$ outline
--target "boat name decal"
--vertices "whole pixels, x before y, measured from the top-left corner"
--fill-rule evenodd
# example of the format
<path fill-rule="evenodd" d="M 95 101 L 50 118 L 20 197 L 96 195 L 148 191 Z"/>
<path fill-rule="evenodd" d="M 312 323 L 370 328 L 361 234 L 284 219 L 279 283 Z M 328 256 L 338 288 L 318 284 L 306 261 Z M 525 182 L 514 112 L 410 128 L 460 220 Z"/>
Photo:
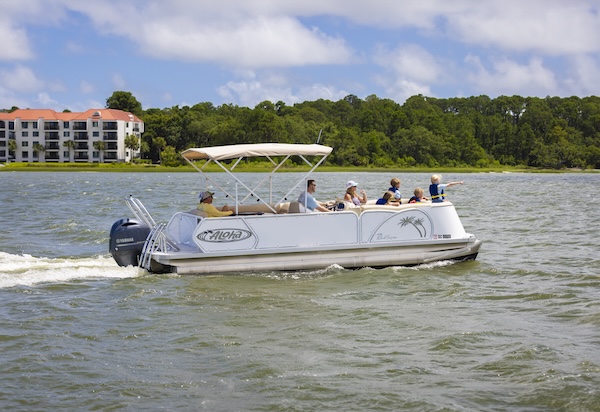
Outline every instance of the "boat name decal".
<path fill-rule="evenodd" d="M 244 240 L 249 238 L 252 236 L 252 232 L 242 229 L 220 229 L 216 230 L 208 230 L 200 233 L 196 236 L 200 241 L 204 241 L 217 243 L 230 242 L 234 242 Z"/>

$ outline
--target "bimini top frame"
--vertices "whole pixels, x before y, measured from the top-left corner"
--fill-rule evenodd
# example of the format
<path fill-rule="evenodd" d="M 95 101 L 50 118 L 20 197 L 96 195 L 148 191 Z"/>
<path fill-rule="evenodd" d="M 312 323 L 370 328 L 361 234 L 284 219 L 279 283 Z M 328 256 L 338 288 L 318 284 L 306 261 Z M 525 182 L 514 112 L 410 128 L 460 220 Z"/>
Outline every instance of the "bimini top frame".
<path fill-rule="evenodd" d="M 206 178 L 210 182 L 224 192 L 228 196 L 235 200 L 237 206 L 247 200 L 250 196 L 254 196 L 261 202 L 275 212 L 273 205 L 272 180 L 273 176 L 283 164 L 287 162 L 291 156 L 298 156 L 311 168 L 275 205 L 283 203 L 291 193 L 297 189 L 327 157 L 333 149 L 329 147 L 317 144 L 291 144 L 269 143 L 231 145 L 200 148 L 190 148 L 181 153 L 183 158 Z M 270 173 L 253 187 L 243 182 L 232 172 L 242 159 L 254 157 L 263 157 L 269 160 L 274 166 Z M 225 189 L 212 180 L 203 170 L 212 161 L 236 181 L 236 192 L 233 196 Z M 265 200 L 256 192 L 267 180 L 269 184 L 269 199 Z M 248 191 L 247 195 L 242 199 L 238 199 L 238 186 L 242 187 Z M 236 159 L 229 168 L 222 161 Z M 313 163 L 306 158 L 310 156 L 316 158 Z M 198 167 L 197 161 L 205 161 L 202 166 Z M 281 158 L 278 162 L 273 158 Z"/>

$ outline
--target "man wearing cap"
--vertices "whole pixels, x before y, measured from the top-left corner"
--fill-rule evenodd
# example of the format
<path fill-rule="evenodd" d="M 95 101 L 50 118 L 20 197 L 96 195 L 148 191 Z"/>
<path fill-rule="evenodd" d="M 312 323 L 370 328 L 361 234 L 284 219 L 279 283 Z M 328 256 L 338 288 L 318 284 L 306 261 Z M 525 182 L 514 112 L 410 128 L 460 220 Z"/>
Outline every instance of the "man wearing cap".
<path fill-rule="evenodd" d="M 367 203 L 367 196 L 365 191 L 361 190 L 361 197 L 357 193 L 357 189 L 358 183 L 352 181 L 348 181 L 346 186 L 347 188 L 344 198 L 345 201 L 354 203 L 354 205 L 359 206 Z"/>
<path fill-rule="evenodd" d="M 233 215 L 233 211 L 228 208 L 225 204 L 220 211 L 213 205 L 212 205 L 214 193 L 209 191 L 201 192 L 199 196 L 200 202 L 197 208 L 200 211 L 205 213 L 209 217 L 221 217 Z"/>

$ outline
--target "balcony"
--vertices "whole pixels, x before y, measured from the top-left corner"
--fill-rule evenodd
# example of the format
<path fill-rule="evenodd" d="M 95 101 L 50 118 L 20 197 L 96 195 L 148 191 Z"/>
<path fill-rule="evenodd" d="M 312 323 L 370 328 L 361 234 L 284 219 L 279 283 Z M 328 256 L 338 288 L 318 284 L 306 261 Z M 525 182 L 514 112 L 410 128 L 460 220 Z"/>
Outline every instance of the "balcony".
<path fill-rule="evenodd" d="M 59 123 L 57 122 L 44 122 L 44 130 L 59 130 Z"/>
<path fill-rule="evenodd" d="M 73 125 L 73 130 L 87 130 L 87 123 L 85 122 L 74 122 Z"/>
<path fill-rule="evenodd" d="M 45 140 L 60 140 L 59 133 L 57 132 L 45 132 Z"/>
<path fill-rule="evenodd" d="M 103 130 L 118 130 L 118 127 L 117 122 L 104 122 L 103 125 Z"/>
<path fill-rule="evenodd" d="M 118 133 L 114 132 L 104 132 L 103 135 L 103 140 L 106 141 L 114 141 L 118 140 Z"/>
<path fill-rule="evenodd" d="M 52 143 L 46 143 L 45 148 L 45 150 L 56 150 L 60 149 L 60 148 L 59 144 L 55 142 L 50 142 Z"/>
<path fill-rule="evenodd" d="M 59 160 L 59 155 L 60 154 L 52 152 L 54 153 L 45 153 L 45 160 Z"/>
<path fill-rule="evenodd" d="M 115 152 L 118 148 L 118 144 L 115 142 L 110 142 L 105 144 L 105 150 L 115 150 Z"/>
<path fill-rule="evenodd" d="M 81 143 L 76 143 L 74 147 L 75 150 L 88 150 L 89 148 L 89 144 L 86 142 L 79 142 Z"/>
<path fill-rule="evenodd" d="M 84 161 L 88 161 L 89 159 L 89 155 L 86 153 L 75 153 L 74 160 L 76 161 L 80 160 L 79 161 L 83 160 Z"/>

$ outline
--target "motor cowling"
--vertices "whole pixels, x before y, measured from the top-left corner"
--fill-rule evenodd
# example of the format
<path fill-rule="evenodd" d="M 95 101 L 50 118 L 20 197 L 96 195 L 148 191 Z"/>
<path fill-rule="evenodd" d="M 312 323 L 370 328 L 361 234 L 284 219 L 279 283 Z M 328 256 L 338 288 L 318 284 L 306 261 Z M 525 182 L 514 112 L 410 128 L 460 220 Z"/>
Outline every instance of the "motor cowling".
<path fill-rule="evenodd" d="M 110 232 L 109 251 L 119 266 L 137 266 L 146 240 L 151 230 L 149 226 L 136 219 L 126 218 L 122 218 L 114 223 Z"/>

